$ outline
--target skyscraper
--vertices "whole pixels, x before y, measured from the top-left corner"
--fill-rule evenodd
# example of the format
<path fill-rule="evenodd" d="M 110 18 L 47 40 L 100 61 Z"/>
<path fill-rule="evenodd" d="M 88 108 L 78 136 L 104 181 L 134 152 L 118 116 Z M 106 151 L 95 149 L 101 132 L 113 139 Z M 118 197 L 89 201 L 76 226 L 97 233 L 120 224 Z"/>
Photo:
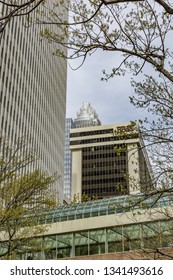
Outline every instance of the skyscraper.
<path fill-rule="evenodd" d="M 65 146 L 64 163 L 64 194 L 68 197 L 66 198 L 71 199 L 72 189 L 72 157 L 70 147 L 70 129 L 75 127 L 75 126 L 74 122 L 72 118 L 68 118 L 66 119 L 65 134 Z"/>
<path fill-rule="evenodd" d="M 64 193 L 69 199 L 73 199 L 72 194 L 72 154 L 70 148 L 70 130 L 74 128 L 85 127 L 99 125 L 101 125 L 98 115 L 95 110 L 88 101 L 85 101 L 77 114 L 76 118 L 73 120 L 72 118 L 68 118 L 66 119 L 65 138 L 65 144 L 64 165 Z"/>
<path fill-rule="evenodd" d="M 40 35 L 41 26 L 37 25 L 28 26 L 27 22 L 24 17 L 17 17 L 10 21 L 1 37 L 0 44 L 0 128 L 1 134 L 7 136 L 9 140 L 13 142 L 20 136 L 26 136 L 32 148 L 36 150 L 40 159 L 38 165 L 42 170 L 47 170 L 51 173 L 56 172 L 61 177 L 57 182 L 56 188 L 59 193 L 59 197 L 62 201 L 63 191 L 63 173 L 64 166 L 63 162 L 64 154 L 64 137 L 65 119 L 66 97 L 66 71 L 67 73 L 66 61 L 52 55 L 53 49 L 53 44 L 49 44 L 46 40 L 41 40 Z M 2 6 L 0 6 L 0 14 L 2 11 Z"/>
<path fill-rule="evenodd" d="M 76 128 L 92 126 L 96 126 L 101 125 L 101 123 L 99 119 L 98 115 L 95 110 L 88 101 L 85 101 L 79 111 L 78 113 L 77 111 L 77 116 L 74 120 L 75 126 Z"/>

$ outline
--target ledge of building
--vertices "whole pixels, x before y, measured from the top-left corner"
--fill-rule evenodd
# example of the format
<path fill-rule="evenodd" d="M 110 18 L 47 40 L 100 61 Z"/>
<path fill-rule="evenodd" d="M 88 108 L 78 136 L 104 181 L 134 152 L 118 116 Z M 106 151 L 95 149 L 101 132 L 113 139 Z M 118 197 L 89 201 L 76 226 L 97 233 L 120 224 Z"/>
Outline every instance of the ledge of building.
<path fill-rule="evenodd" d="M 148 260 L 146 259 L 155 260 L 161 259 L 159 260 L 173 259 L 173 248 L 160 248 L 162 249 L 152 250 L 145 250 L 129 252 L 119 252 L 103 254 L 92 255 L 82 256 L 73 257 L 69 258 L 64 258 L 67 260 Z"/>

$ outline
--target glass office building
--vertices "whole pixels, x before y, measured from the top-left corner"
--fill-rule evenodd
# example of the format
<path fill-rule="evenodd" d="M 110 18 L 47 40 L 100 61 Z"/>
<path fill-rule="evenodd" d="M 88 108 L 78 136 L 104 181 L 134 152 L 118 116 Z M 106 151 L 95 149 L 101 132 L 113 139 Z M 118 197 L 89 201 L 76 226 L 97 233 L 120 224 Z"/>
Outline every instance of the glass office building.
<path fill-rule="evenodd" d="M 65 196 L 69 199 L 71 199 L 72 189 L 72 157 L 70 147 L 70 129 L 75 127 L 75 125 L 73 119 L 69 118 L 66 119 L 65 134 L 65 147 L 64 164 L 64 192 Z"/>
<path fill-rule="evenodd" d="M 75 126 L 76 128 L 85 127 L 101 125 L 101 121 L 99 119 L 98 115 L 95 110 L 91 105 L 90 102 L 86 101 L 85 101 L 77 114 L 76 118 L 74 120 Z"/>

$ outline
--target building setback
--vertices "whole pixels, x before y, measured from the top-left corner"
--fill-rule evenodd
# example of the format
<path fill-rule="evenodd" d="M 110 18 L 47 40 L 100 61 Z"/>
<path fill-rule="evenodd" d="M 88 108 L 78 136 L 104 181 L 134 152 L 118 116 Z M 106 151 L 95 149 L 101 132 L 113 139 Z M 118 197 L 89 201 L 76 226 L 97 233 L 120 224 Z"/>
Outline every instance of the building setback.
<path fill-rule="evenodd" d="M 32 148 L 38 153 L 40 159 L 38 166 L 43 170 L 47 170 L 51 173 L 57 172 L 60 178 L 57 182 L 56 189 L 59 193 L 59 197 L 62 201 L 63 192 L 64 146 L 65 115 L 66 101 L 66 79 L 67 65 L 66 61 L 52 55 L 53 49 L 53 44 L 49 44 L 46 40 L 41 40 L 40 35 L 41 26 L 37 25 L 32 25 L 28 27 L 26 17 L 17 17 L 10 21 L 1 37 L 0 44 L 0 131 L 2 135 L 7 136 L 12 143 L 20 136 L 26 136 Z M 5 13 L 2 3 L 0 9 L 0 13 Z M 67 12 L 63 16 L 67 18 Z"/>
<path fill-rule="evenodd" d="M 152 186 L 151 175 L 151 169 L 146 151 L 142 144 L 139 134 L 138 128 L 136 123 L 127 122 L 119 124 L 107 125 L 71 129 L 70 138 L 70 146 L 72 153 L 72 186 L 73 196 L 77 194 L 79 195 L 79 200 L 82 200 L 82 196 L 85 195 L 91 199 L 95 197 L 100 198 L 116 196 L 127 194 L 134 194 L 146 190 Z"/>

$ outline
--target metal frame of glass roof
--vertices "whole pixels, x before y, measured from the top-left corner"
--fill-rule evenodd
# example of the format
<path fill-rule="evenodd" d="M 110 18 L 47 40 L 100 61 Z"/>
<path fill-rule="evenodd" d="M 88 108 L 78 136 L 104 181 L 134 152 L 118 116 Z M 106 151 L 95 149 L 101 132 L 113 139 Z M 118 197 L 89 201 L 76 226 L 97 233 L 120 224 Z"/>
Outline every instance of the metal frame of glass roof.
<path fill-rule="evenodd" d="M 138 209 L 143 210 L 143 209 L 156 208 L 166 206 L 173 205 L 173 192 L 165 195 L 164 192 L 162 195 L 158 194 L 148 196 L 142 195 L 133 195 L 129 196 L 129 195 L 124 196 L 107 198 L 91 201 L 84 203 L 80 203 L 60 206 L 52 209 L 48 211 L 43 212 L 39 215 L 38 222 L 40 224 L 46 224 L 65 221 L 80 219 L 98 216 L 101 216 L 114 214 L 123 213 L 131 211 Z"/>

